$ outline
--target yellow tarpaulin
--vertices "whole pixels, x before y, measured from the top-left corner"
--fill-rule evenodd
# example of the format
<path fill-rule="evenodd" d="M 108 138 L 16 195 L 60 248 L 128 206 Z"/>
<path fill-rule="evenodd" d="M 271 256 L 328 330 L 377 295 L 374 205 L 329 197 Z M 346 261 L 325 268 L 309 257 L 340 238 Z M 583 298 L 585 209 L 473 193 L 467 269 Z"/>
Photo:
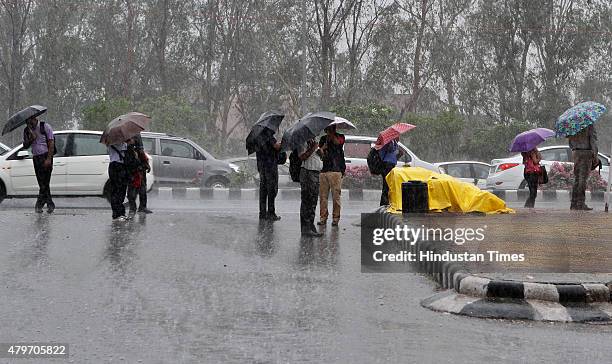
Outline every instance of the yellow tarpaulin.
<path fill-rule="evenodd" d="M 505 202 L 490 192 L 484 191 L 472 184 L 463 182 L 448 175 L 436 173 L 426 169 L 418 167 L 396 167 L 386 176 L 386 180 L 389 186 L 390 191 L 389 193 L 390 207 L 388 211 L 394 213 L 401 213 L 402 203 L 402 183 L 413 180 L 417 180 L 427 182 L 428 186 L 429 202 L 429 211 L 438 212 L 442 211 L 455 212 L 513 213 L 515 211 L 505 206 Z"/>

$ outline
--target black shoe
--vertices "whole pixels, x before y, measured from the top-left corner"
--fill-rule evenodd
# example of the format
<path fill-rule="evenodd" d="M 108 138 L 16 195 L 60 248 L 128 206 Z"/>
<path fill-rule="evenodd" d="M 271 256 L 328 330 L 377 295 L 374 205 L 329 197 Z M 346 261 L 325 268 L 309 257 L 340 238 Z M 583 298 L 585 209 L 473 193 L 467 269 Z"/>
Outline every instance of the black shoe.
<path fill-rule="evenodd" d="M 322 226 L 326 225 L 327 222 L 325 221 L 320 221 L 316 223 L 318 224 L 316 225 Z"/>
<path fill-rule="evenodd" d="M 267 218 L 268 220 L 273 221 L 277 221 L 281 220 L 281 217 L 275 214 L 269 214 Z"/>
<path fill-rule="evenodd" d="M 268 219 L 268 217 L 267 213 L 259 213 L 259 218 L 260 220 L 264 220 Z"/>
<path fill-rule="evenodd" d="M 48 205 L 47 207 L 47 211 L 49 214 L 53 213 L 55 209 L 55 205 L 53 203 L 52 205 Z"/>
<path fill-rule="evenodd" d="M 589 211 L 593 210 L 593 208 L 586 206 L 588 205 L 584 205 L 579 209 L 585 211 Z"/>
<path fill-rule="evenodd" d="M 38 213 L 42 213 L 43 211 L 43 210 L 42 206 L 35 206 L 35 212 Z"/>
<path fill-rule="evenodd" d="M 334 221 L 334 223 L 333 221 L 331 225 L 334 227 L 337 227 L 339 223 L 338 221 Z"/>
<path fill-rule="evenodd" d="M 309 237 L 322 237 L 323 235 L 324 234 L 316 231 L 309 230 L 311 231 L 302 231 L 302 236 Z"/>
<path fill-rule="evenodd" d="M 147 208 L 140 208 L 139 207 L 138 212 L 142 213 L 149 214 L 153 213 L 153 211 Z"/>

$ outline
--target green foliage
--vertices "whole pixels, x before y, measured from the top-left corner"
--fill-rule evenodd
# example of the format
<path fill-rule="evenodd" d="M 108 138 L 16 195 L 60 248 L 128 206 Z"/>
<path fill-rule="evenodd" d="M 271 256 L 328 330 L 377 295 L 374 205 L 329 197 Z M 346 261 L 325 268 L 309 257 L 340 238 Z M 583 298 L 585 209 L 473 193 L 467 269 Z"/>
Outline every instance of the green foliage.
<path fill-rule="evenodd" d="M 131 111 L 132 107 L 130 100 L 123 98 L 105 99 L 104 98 L 98 100 L 82 109 L 82 128 L 89 130 L 96 130 L 100 131 L 104 130 L 109 122 L 118 116 Z"/>
<path fill-rule="evenodd" d="M 229 175 L 229 187 L 250 187 L 255 185 L 255 173 L 246 169 L 242 169 L 237 172 L 234 172 Z"/>
<path fill-rule="evenodd" d="M 172 96 L 160 96 L 162 97 L 147 98 L 140 102 L 135 103 L 125 98 L 101 99 L 82 109 L 82 128 L 92 130 L 103 130 L 110 121 L 118 116 L 131 111 L 139 111 L 152 117 L 151 131 L 187 137 L 202 145 L 206 149 L 213 144 L 216 136 L 216 129 L 207 124 L 208 117 L 202 112 L 195 108 L 186 100 Z"/>
<path fill-rule="evenodd" d="M 470 159 L 475 159 L 489 163 L 491 159 L 504 157 L 508 155 L 508 149 L 514 137 L 522 132 L 536 127 L 524 122 L 515 122 L 507 124 L 482 123 L 474 123 L 466 140 L 464 147 L 464 154 Z"/>
<path fill-rule="evenodd" d="M 357 128 L 354 134 L 376 136 L 381 131 L 393 124 L 392 116 L 395 112 L 392 108 L 381 104 L 372 103 L 365 105 L 336 105 L 330 108 L 331 111 L 344 118 L 354 123 Z"/>
<path fill-rule="evenodd" d="M 404 121 L 417 126 L 417 127 L 404 136 L 403 140 L 408 140 L 407 146 L 417 154 L 421 158 L 430 162 L 441 161 L 440 158 L 447 159 L 457 159 L 461 154 L 462 144 L 466 130 L 467 125 L 463 118 L 454 111 L 445 111 L 434 117 L 411 114 L 407 115 Z"/>

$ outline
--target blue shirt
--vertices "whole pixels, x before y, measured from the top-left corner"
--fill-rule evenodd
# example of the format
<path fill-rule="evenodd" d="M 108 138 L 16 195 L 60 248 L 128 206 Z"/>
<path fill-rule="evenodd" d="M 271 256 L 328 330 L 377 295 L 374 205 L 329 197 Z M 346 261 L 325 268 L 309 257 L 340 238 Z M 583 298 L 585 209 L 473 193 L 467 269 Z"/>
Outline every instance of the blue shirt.
<path fill-rule="evenodd" d="M 379 150 L 379 154 L 383 162 L 395 165 L 397 164 L 398 156 L 398 144 L 396 141 L 392 141 L 387 144 L 381 149 Z"/>

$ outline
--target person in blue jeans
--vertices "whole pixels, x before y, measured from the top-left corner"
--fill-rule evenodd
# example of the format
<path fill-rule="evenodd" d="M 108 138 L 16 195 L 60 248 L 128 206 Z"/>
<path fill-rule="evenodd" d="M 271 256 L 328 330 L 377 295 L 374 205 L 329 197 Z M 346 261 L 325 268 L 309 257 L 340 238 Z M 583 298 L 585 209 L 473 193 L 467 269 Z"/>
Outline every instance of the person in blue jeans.
<path fill-rule="evenodd" d="M 386 181 L 386 177 L 391 170 L 397 165 L 398 158 L 399 158 L 404 154 L 399 147 L 399 138 L 396 138 L 382 147 L 379 151 L 380 157 L 384 164 L 384 172 L 382 175 L 382 190 L 380 202 L 380 206 L 384 206 L 389 205 L 389 187 Z"/>

